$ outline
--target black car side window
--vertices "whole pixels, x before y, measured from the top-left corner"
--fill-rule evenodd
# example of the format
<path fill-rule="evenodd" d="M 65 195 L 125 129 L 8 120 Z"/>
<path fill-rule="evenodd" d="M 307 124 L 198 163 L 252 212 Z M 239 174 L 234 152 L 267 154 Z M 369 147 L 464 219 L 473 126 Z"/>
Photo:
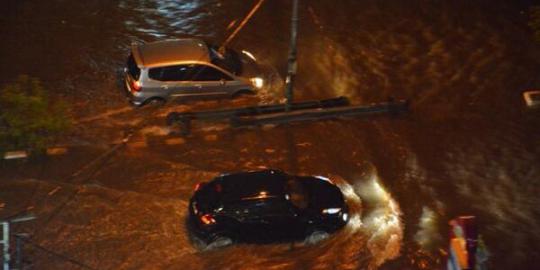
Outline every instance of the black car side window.
<path fill-rule="evenodd" d="M 274 198 L 276 199 L 272 199 L 260 200 L 254 201 L 250 208 L 250 212 L 251 212 L 257 216 L 289 216 L 293 214 L 293 210 L 291 206 L 287 202 L 286 200 L 282 199 Z"/>

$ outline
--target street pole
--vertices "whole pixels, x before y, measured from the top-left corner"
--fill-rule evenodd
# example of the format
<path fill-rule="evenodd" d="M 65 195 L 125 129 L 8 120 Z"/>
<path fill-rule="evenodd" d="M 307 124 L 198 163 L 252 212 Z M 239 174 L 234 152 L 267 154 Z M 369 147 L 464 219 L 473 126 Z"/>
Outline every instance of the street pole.
<path fill-rule="evenodd" d="M 226 47 L 231 41 L 251 18 L 260 7 L 265 0 L 259 0 L 259 1 L 251 10 L 248 14 L 234 31 L 226 40 L 220 47 L 218 50 L 220 53 L 224 54 L 225 52 Z"/>
<path fill-rule="evenodd" d="M 15 217 L 5 221 L 1 221 L 0 223 L 2 226 L 3 236 L 0 242 L 1 245 L 2 243 L 3 249 L 3 270 L 9 270 L 10 264 L 10 255 L 9 251 L 10 239 L 10 231 L 9 229 L 10 223 L 16 223 L 28 221 L 32 220 L 36 218 L 34 215 L 30 214 L 28 215 Z"/>
<path fill-rule="evenodd" d="M 18 269 L 22 269 L 22 241 L 21 236 L 16 235 L 16 252 L 15 267 Z"/>
<path fill-rule="evenodd" d="M 23 254 L 23 248 L 22 250 L 23 244 L 24 239 L 25 239 L 29 237 L 29 234 L 23 233 L 18 233 L 20 234 L 15 234 L 16 244 L 16 249 L 15 268 L 13 268 L 13 270 L 17 269 L 18 270 L 22 270 L 23 268 L 22 260 Z"/>
<path fill-rule="evenodd" d="M 1 240 L 0 242 L 3 246 L 3 270 L 9 270 L 10 257 L 9 250 L 9 245 L 10 241 L 9 236 L 9 222 L 2 222 L 3 234 L 2 242 Z"/>
<path fill-rule="evenodd" d="M 298 16 L 298 8 L 299 0 L 293 0 L 293 6 L 291 22 L 291 36 L 289 52 L 288 61 L 288 69 L 286 81 L 286 90 L 285 94 L 286 100 L 286 111 L 290 111 L 290 108 L 293 101 L 293 91 L 297 68 L 297 40 Z"/>

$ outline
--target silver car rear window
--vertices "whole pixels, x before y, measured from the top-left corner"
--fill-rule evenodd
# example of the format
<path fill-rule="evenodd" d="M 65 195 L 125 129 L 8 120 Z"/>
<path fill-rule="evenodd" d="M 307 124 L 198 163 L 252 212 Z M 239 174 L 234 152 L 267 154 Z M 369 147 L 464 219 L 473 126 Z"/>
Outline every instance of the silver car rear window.
<path fill-rule="evenodd" d="M 136 80 L 138 80 L 140 76 L 140 73 L 141 71 L 137 65 L 133 56 L 133 55 L 130 54 L 129 58 L 128 56 L 127 65 L 128 73 Z"/>

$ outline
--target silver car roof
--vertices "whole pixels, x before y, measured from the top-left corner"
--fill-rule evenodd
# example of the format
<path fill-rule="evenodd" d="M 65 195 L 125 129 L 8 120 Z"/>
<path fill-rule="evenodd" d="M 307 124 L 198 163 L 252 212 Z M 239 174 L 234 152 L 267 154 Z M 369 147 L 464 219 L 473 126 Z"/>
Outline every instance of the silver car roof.
<path fill-rule="evenodd" d="M 202 40 L 189 38 L 191 39 L 181 39 L 160 41 L 142 44 L 132 44 L 132 53 L 137 63 L 140 67 L 151 67 L 171 65 L 188 62 L 210 62 L 210 57 L 207 45 Z"/>

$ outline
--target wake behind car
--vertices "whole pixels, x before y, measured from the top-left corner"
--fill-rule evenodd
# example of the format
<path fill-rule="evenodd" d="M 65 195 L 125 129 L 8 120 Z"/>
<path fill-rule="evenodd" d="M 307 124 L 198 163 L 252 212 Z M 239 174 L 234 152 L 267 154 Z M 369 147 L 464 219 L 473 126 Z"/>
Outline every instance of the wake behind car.
<path fill-rule="evenodd" d="M 340 189 L 327 178 L 316 176 L 293 176 L 277 170 L 264 170 L 260 171 L 222 175 L 207 183 L 201 183 L 196 186 L 194 194 L 189 203 L 189 222 L 195 235 L 207 245 L 221 246 L 236 242 L 266 243 L 293 240 L 308 240 L 314 237 L 324 237 L 344 226 L 348 220 L 348 208 Z"/>
<path fill-rule="evenodd" d="M 253 55 L 246 51 L 239 53 L 231 49 L 220 50 L 217 46 L 209 45 L 200 39 L 186 39 L 168 40 L 142 44 L 133 44 L 127 61 L 127 65 L 124 69 L 124 82 L 128 97 L 133 104 L 139 106 L 149 103 L 162 103 L 172 98 L 199 97 L 215 97 L 228 96 L 232 97 L 242 94 L 255 93 L 258 89 L 262 88 L 264 83 Z"/>

